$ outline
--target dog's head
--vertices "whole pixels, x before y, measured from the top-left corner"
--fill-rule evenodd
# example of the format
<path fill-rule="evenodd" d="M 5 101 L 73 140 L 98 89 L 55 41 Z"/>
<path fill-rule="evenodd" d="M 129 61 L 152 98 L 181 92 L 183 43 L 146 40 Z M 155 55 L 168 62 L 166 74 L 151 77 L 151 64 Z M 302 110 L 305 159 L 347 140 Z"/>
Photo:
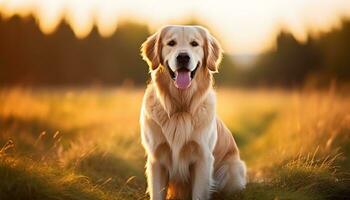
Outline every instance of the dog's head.
<path fill-rule="evenodd" d="M 148 38 L 142 45 L 141 51 L 143 58 L 149 65 L 151 71 L 157 70 L 160 67 L 164 68 L 168 71 L 168 75 L 173 81 L 175 85 L 178 89 L 186 89 L 190 87 L 192 80 L 194 80 L 197 72 L 199 68 L 212 72 L 217 72 L 219 63 L 222 56 L 222 51 L 220 45 L 216 40 L 205 28 L 198 26 L 166 26 Z"/>

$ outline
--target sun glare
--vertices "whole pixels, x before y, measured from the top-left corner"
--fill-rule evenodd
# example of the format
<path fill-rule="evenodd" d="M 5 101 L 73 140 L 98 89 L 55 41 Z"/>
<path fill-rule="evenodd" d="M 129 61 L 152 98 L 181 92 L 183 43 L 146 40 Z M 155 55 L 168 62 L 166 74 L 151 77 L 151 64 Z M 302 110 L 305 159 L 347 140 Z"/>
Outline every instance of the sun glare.
<path fill-rule="evenodd" d="M 23 16 L 33 14 L 37 20 L 40 28 L 46 34 L 52 33 L 62 19 L 66 20 L 70 25 L 78 38 L 84 38 L 89 34 L 95 23 L 100 34 L 106 37 L 112 35 L 121 19 L 134 19 L 148 24 L 151 30 L 155 30 L 160 26 L 171 23 L 180 23 L 192 18 L 198 19 L 205 24 L 209 25 L 212 30 L 221 40 L 227 52 L 243 54 L 248 53 L 258 53 L 272 46 L 273 39 L 281 28 L 291 31 L 299 40 L 304 41 L 307 37 L 307 33 L 311 32 L 315 34 L 321 31 L 326 31 L 338 25 L 340 18 L 350 16 L 350 0 L 296 0 L 292 1 L 278 0 L 233 0 L 229 1 L 221 0 L 196 0 L 192 1 L 182 0 L 175 1 L 165 0 L 131 0 L 125 1 L 101 0 L 0 0 L 0 12 L 3 17 L 8 18 L 16 14 Z"/>

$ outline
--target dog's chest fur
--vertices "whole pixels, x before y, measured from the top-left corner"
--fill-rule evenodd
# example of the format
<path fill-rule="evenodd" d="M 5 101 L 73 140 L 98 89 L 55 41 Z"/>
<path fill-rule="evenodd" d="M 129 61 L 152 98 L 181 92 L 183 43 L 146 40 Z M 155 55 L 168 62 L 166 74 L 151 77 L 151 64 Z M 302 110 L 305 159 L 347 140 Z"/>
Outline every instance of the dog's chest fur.
<path fill-rule="evenodd" d="M 155 136 L 151 129 L 152 134 L 147 135 L 148 139 L 152 145 L 149 149 L 151 154 L 165 166 L 168 167 L 170 178 L 176 177 L 184 180 L 189 174 L 189 166 L 196 161 L 198 157 L 203 156 L 205 150 L 200 147 L 207 146 L 209 151 L 213 150 L 216 140 L 216 125 L 214 117 L 215 117 L 215 98 L 211 95 L 209 95 L 198 104 L 196 109 L 191 112 L 191 108 L 175 110 L 171 113 L 167 112 L 164 107 L 164 103 L 172 103 L 170 102 L 163 102 L 161 103 L 154 93 L 147 97 L 146 115 L 150 118 L 149 120 L 154 121 L 159 128 L 161 133 Z"/>

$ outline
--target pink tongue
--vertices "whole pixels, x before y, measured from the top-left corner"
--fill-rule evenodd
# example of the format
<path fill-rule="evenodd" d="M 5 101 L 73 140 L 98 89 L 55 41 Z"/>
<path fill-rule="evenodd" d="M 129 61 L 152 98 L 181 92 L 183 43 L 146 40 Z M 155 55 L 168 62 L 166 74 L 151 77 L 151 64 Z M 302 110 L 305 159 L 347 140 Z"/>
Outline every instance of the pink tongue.
<path fill-rule="evenodd" d="M 180 70 L 176 72 L 175 83 L 176 87 L 180 89 L 185 89 L 189 87 L 191 83 L 190 71 L 184 70 Z"/>

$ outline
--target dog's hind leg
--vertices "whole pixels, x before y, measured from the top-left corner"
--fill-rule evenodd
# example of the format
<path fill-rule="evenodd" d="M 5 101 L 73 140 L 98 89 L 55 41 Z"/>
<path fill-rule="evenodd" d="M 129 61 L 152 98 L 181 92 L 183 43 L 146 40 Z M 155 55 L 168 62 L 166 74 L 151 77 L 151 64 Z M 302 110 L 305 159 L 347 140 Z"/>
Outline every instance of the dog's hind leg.
<path fill-rule="evenodd" d="M 220 166 L 216 171 L 214 176 L 215 178 L 215 182 L 216 188 L 218 191 L 227 192 L 231 192 L 238 191 L 244 189 L 247 181 L 246 172 L 246 166 L 244 162 L 237 157 L 236 156 L 232 156 L 228 160 L 222 161 L 224 162 L 220 164 Z"/>

